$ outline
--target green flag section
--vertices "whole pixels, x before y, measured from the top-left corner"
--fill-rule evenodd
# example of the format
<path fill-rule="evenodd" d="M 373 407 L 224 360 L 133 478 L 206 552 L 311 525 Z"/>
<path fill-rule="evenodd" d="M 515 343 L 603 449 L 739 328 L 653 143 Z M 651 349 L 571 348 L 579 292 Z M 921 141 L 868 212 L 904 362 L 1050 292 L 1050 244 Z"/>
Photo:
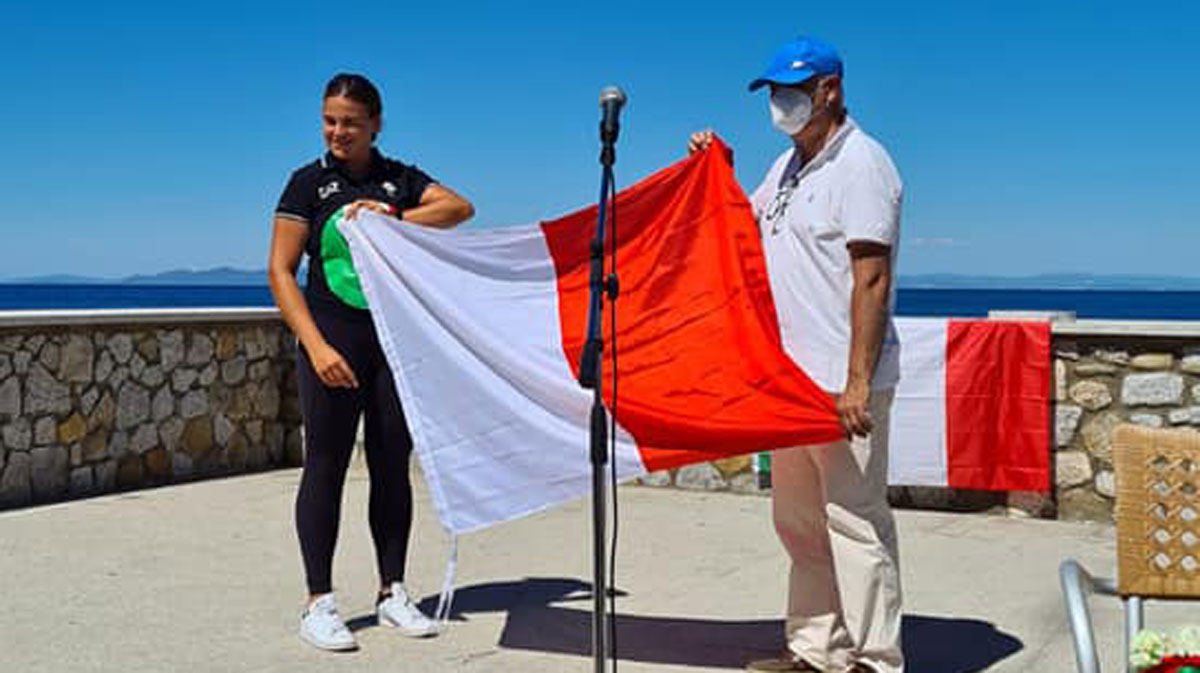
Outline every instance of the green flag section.
<path fill-rule="evenodd" d="M 345 215 L 347 206 L 343 206 L 327 219 L 323 227 L 320 245 L 324 272 L 327 284 L 332 293 L 343 302 L 355 308 L 366 309 L 368 305 L 353 263 L 349 246 L 338 227 Z"/>

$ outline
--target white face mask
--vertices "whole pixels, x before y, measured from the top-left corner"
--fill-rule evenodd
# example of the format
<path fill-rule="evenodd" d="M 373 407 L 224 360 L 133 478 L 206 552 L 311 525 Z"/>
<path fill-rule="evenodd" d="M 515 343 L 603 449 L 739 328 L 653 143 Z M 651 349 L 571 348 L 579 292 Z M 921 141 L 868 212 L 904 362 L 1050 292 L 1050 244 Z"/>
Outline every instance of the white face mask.
<path fill-rule="evenodd" d="M 791 137 L 801 131 L 811 118 L 813 105 L 811 97 L 799 89 L 788 87 L 778 87 L 770 94 L 770 108 L 773 125 L 779 130 Z"/>

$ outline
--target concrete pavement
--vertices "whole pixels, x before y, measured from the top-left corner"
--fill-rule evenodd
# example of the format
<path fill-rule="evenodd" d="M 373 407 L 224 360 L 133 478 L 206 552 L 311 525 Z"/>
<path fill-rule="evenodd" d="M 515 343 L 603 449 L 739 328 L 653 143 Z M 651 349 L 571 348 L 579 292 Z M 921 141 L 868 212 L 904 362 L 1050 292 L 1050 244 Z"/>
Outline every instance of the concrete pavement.
<path fill-rule="evenodd" d="M 304 593 L 291 513 L 299 472 L 291 470 L 135 492 L 0 514 L 0 672 L 453 671 L 590 671 L 590 509 L 583 501 L 461 539 L 455 624 L 437 639 L 411 641 L 373 624 L 374 562 L 365 518 L 366 474 L 357 460 L 349 480 L 335 574 L 343 614 L 349 618 L 362 647 L 357 653 L 330 655 L 303 645 L 294 634 Z M 620 671 L 738 671 L 745 660 L 779 649 L 786 564 L 770 524 L 767 497 L 629 487 L 620 489 L 621 522 L 618 564 Z M 911 671 L 923 673 L 1071 671 L 1075 670 L 1055 573 L 1060 560 L 1073 555 L 1099 574 L 1113 572 L 1113 528 L 1097 524 L 1051 522 L 984 515 L 904 511 L 898 513 L 906 596 L 905 644 Z M 440 586 L 447 546 L 423 489 L 419 492 L 408 584 L 432 602 Z M 1098 599 L 1093 610 L 1108 665 L 1116 661 L 1121 640 L 1120 611 L 1113 599 Z M 1149 624 L 1164 627 L 1190 618 L 1186 606 L 1150 604 Z"/>

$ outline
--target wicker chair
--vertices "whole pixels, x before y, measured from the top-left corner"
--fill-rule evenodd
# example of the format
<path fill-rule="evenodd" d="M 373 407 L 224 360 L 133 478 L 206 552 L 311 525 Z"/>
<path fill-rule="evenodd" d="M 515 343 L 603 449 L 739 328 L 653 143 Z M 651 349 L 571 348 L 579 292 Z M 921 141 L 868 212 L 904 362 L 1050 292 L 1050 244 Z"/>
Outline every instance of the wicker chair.
<path fill-rule="evenodd" d="M 1114 430 L 1112 446 L 1117 483 L 1116 520 L 1118 567 L 1118 581 L 1093 577 L 1073 558 L 1060 565 L 1060 579 L 1073 638 L 1078 673 L 1101 673 L 1087 602 L 1088 595 L 1094 593 L 1118 596 L 1124 604 L 1126 670 L 1133 637 L 1143 628 L 1145 599 L 1200 599 L 1200 433 L 1189 430 L 1163 430 L 1123 424 Z"/>

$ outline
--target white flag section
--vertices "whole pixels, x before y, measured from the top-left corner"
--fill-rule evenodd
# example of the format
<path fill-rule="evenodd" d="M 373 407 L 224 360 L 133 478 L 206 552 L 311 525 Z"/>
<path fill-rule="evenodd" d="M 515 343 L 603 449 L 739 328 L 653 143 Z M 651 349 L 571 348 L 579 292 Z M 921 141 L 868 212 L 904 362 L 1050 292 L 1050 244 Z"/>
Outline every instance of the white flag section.
<path fill-rule="evenodd" d="M 578 385 L 565 357 L 559 320 L 555 266 L 538 225 L 473 233 L 446 232 L 403 223 L 366 211 L 355 221 L 342 225 L 386 355 L 391 364 L 419 459 L 441 521 L 451 533 L 465 533 L 587 495 L 591 484 L 588 423 L 593 394 Z M 628 479 L 646 472 L 632 437 L 621 431 L 615 455 L 619 478 Z"/>
<path fill-rule="evenodd" d="M 901 345 L 901 372 L 890 419 L 889 452 L 889 485 L 948 486 L 945 426 L 945 356 L 947 319 L 900 318 L 895 321 Z"/>

